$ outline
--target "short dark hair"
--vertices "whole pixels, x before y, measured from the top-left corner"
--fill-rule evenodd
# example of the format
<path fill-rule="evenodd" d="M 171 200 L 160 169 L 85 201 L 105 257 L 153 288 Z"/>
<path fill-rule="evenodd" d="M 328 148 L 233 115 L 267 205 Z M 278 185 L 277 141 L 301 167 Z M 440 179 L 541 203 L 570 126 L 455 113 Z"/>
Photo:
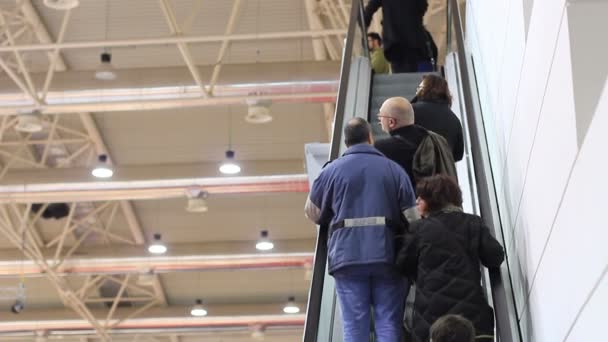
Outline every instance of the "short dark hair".
<path fill-rule="evenodd" d="M 453 205 L 459 207 L 462 205 L 462 192 L 453 177 L 443 174 L 439 174 L 428 177 L 422 179 L 417 182 L 416 192 L 418 197 L 422 198 L 427 204 L 429 211 L 433 212 L 442 209 L 448 205 Z"/>
<path fill-rule="evenodd" d="M 452 102 L 452 97 L 447 83 L 445 79 L 439 76 L 432 74 L 428 74 L 423 76 L 422 81 L 423 86 L 417 94 L 417 99 L 420 100 L 432 102 L 435 101 L 441 101 L 446 103 L 451 106 Z"/>
<path fill-rule="evenodd" d="M 369 137 L 371 129 L 369 124 L 366 120 L 357 117 L 350 120 L 347 124 L 344 129 L 345 143 L 347 147 L 357 144 L 368 142 Z"/>
<path fill-rule="evenodd" d="M 382 39 L 380 35 L 376 32 L 369 32 L 367 35 L 367 37 L 372 38 L 370 39 L 378 41 L 381 46 L 382 44 Z"/>
<path fill-rule="evenodd" d="M 467 319 L 459 315 L 450 314 L 441 317 L 433 323 L 430 329 L 431 342 L 474 342 L 475 338 L 475 330 L 473 324 Z"/>

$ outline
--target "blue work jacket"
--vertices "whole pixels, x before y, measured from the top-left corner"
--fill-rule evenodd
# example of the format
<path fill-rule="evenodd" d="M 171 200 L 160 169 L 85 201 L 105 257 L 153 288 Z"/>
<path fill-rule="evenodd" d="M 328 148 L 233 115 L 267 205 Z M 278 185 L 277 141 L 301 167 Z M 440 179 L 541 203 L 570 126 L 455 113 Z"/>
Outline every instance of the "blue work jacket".
<path fill-rule="evenodd" d="M 369 144 L 358 144 L 350 147 L 342 156 L 326 166 L 313 184 L 309 197 L 311 202 L 321 210 L 319 224 L 329 224 L 330 228 L 348 219 L 360 219 L 372 217 L 382 217 L 393 220 L 400 220 L 402 210 L 415 206 L 415 197 L 409 177 L 399 165 L 385 157 L 382 153 Z M 328 245 L 329 272 L 330 274 L 345 266 L 381 263 L 393 263 L 395 256 L 393 231 L 385 224 L 379 225 L 354 226 L 330 230 Z"/>

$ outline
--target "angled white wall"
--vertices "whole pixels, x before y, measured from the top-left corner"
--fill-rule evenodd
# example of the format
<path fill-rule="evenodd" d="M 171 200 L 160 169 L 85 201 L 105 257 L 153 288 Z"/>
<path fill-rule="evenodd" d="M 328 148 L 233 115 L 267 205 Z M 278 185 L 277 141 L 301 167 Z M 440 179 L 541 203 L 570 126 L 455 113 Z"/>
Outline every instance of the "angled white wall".
<path fill-rule="evenodd" d="M 497 191 L 516 300 L 516 304 L 524 341 L 545 342 L 602 340 L 605 335 L 597 316 L 607 303 L 608 249 L 604 245 L 608 238 L 608 225 L 603 217 L 605 198 L 608 188 L 606 149 L 608 145 L 608 88 L 606 84 L 608 47 L 600 38 L 603 32 L 608 32 L 608 2 L 595 0 L 468 0 L 467 5 L 467 43 L 473 58 Z"/>

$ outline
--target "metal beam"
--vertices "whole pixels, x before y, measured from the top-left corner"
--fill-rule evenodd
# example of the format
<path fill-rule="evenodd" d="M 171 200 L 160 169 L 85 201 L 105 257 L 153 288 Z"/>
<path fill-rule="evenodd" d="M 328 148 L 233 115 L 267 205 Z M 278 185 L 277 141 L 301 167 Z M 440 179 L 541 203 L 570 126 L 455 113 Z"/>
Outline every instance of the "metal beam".
<path fill-rule="evenodd" d="M 219 78 L 220 73 L 222 66 L 222 62 L 224 58 L 226 52 L 231 42 L 231 41 L 228 37 L 233 33 L 236 22 L 237 17 L 241 6 L 241 0 L 234 0 L 233 5 L 231 12 L 225 31 L 224 36 L 227 38 L 222 41 L 214 67 L 209 85 L 209 93 L 213 95 L 214 88 Z"/>
<path fill-rule="evenodd" d="M 310 29 L 323 29 L 323 24 L 318 15 L 318 8 L 319 2 L 312 0 L 305 0 L 306 11 Z M 331 103 L 323 103 L 323 110 L 326 128 L 329 140 L 331 140 L 333 129 L 333 121 L 335 109 L 335 105 Z M 328 56 L 328 51 L 322 41 L 317 39 L 313 39 L 312 43 L 315 60 L 319 61 L 326 60 Z"/>
<path fill-rule="evenodd" d="M 71 104 L 64 97 L 63 101 L 58 95 L 57 100 L 63 102 L 63 104 L 13 106 L 0 108 L 0 115 L 16 115 L 22 112 L 37 109 L 46 114 L 55 113 L 61 113 L 65 114 L 87 112 L 143 111 L 148 110 L 156 110 L 180 108 L 212 106 L 233 105 L 243 105 L 250 101 L 270 100 L 275 103 L 322 103 L 335 102 L 336 98 L 336 92 L 309 92 L 282 94 L 267 94 L 244 96 L 235 96 L 204 98 L 181 98 L 166 100 L 140 100 L 93 103 L 92 102 Z M 133 95 L 139 97 L 144 94 Z M 180 98 L 184 95 L 177 94 Z M 90 100 L 94 101 L 93 97 Z"/>
<path fill-rule="evenodd" d="M 48 93 L 45 105 L 37 106 L 29 96 L 24 95 L 23 91 L 8 80 L 0 80 L 0 114 L 13 115 L 30 110 L 37 109 L 47 113 L 59 113 L 88 111 L 101 112 L 116 110 L 139 110 L 225 104 L 231 103 L 245 105 L 248 99 L 272 99 L 285 102 L 333 102 L 338 88 L 339 63 L 327 61 L 302 62 L 268 63 L 233 65 L 226 65 L 222 70 L 221 82 L 214 87 L 214 98 L 206 99 L 200 97 L 200 88 L 195 85 L 188 85 L 191 81 L 191 77 L 187 69 L 182 67 L 133 69 L 121 70 L 121 78 L 102 88 L 91 76 L 89 72 L 65 72 L 56 74 L 53 80 L 53 89 Z M 197 68 L 203 77 L 210 76 L 214 70 L 211 66 Z M 32 78 L 39 83 L 44 82 L 45 74 L 33 74 Z M 264 81 L 260 81 L 259 75 L 264 75 Z M 262 93 L 253 97 L 252 93 Z"/>
<path fill-rule="evenodd" d="M 0 52 L 27 51 L 45 51 L 59 49 L 63 50 L 70 49 L 84 49 L 108 47 L 124 47 L 143 46 L 162 45 L 184 43 L 220 43 L 225 40 L 235 41 L 266 40 L 300 39 L 302 38 L 336 36 L 344 35 L 347 31 L 343 29 L 330 29 L 332 30 L 275 32 L 248 34 L 216 35 L 194 36 L 184 36 L 134 39 L 117 40 L 95 41 L 86 41 L 55 43 L 41 44 L 27 44 L 7 46 L 0 46 Z"/>
<path fill-rule="evenodd" d="M 206 244 L 168 244 L 168 255 L 150 256 L 144 246 L 123 245 L 112 248 L 109 254 L 107 248 L 88 246 L 86 254 L 81 253 L 63 261 L 54 271 L 59 275 L 137 274 L 156 274 L 172 272 L 213 271 L 253 269 L 284 269 L 294 268 L 305 269 L 310 267 L 314 255 L 311 251 L 314 247 L 314 240 L 304 240 L 286 241 L 276 240 L 277 250 L 271 253 L 258 253 L 255 249 L 253 242 L 246 243 L 242 242 Z M 39 277 L 44 276 L 44 270 L 35 261 L 25 260 L 14 251 L 2 251 L 0 255 L 0 277 Z M 57 265 L 59 260 L 53 257 L 53 249 L 42 249 L 41 253 L 47 256 L 45 260 L 48 265 Z"/>
<path fill-rule="evenodd" d="M 187 191 L 191 189 L 198 189 L 206 191 L 210 194 L 232 194 L 255 193 L 288 192 L 309 192 L 309 187 L 307 174 L 293 174 L 291 175 L 259 176 L 253 177 L 220 177 L 181 179 L 165 179 L 141 181 L 115 182 L 105 182 L 93 181 L 85 183 L 39 184 L 6 185 L 0 187 L 0 203 L 41 203 L 64 202 L 81 202 L 119 200 L 144 200 L 185 197 Z"/>
<path fill-rule="evenodd" d="M 21 11 L 30 24 L 38 40 L 42 43 L 52 43 L 53 41 L 50 35 L 45 26 L 31 2 L 31 0 L 21 0 L 17 3 L 21 3 Z M 56 62 L 55 69 L 57 71 L 63 71 L 68 70 L 64 60 L 60 55 Z M 52 52 L 48 52 L 48 57 L 50 62 L 52 59 Z"/>
<path fill-rule="evenodd" d="M 204 163 L 149 164 L 135 165 L 122 165 L 114 166 L 114 175 L 111 181 L 138 181 L 168 179 L 179 179 L 209 177 L 224 177 L 218 170 L 219 163 L 214 162 Z M 2 185 L 42 184 L 55 183 L 84 183 L 92 181 L 91 170 L 87 168 L 66 167 L 61 169 L 53 168 L 42 169 L 38 168 L 11 169 L 2 180 Z M 238 163 L 248 176 L 262 176 L 288 174 L 295 174 L 303 171 L 302 159 L 288 159 L 290 160 L 242 161 Z M 105 153 L 103 149 L 97 149 L 96 153 Z"/>
<path fill-rule="evenodd" d="M 236 311 L 234 315 L 218 316 L 196 317 L 183 316 L 188 310 L 187 306 L 186 307 L 172 308 L 173 316 L 162 316 L 138 318 L 131 318 L 121 322 L 117 319 L 110 320 L 110 325 L 120 322 L 112 330 L 113 335 L 127 335 L 135 334 L 163 336 L 178 333 L 228 332 L 249 331 L 251 326 L 258 325 L 265 327 L 268 331 L 279 330 L 296 331 L 301 330 L 305 319 L 304 314 L 287 315 L 283 314 L 257 314 L 245 315 Z M 23 311 L 19 321 L 7 320 L 0 321 L 0 338 L 5 339 L 12 337 L 36 336 L 37 331 L 46 331 L 49 337 L 66 336 L 95 336 L 89 322 L 81 319 L 71 319 L 51 318 L 56 315 L 51 314 L 39 320 L 27 320 Z M 116 315 L 120 316 L 130 311 L 118 307 Z M 275 312 L 280 311 L 280 305 L 274 305 Z M 103 314 L 99 310 L 95 310 L 95 314 Z M 232 306 L 238 309 L 238 304 Z"/>
<path fill-rule="evenodd" d="M 201 78 L 199 72 L 194 63 L 190 49 L 186 43 L 177 43 L 178 50 L 179 50 L 188 68 L 191 73 L 193 78 L 200 89 L 201 93 L 204 97 L 208 97 L 209 95 L 206 90 Z M 171 32 L 173 36 L 181 36 L 183 33 L 180 27 L 177 22 L 176 16 L 169 0 L 159 0 L 161 8 L 169 26 Z"/>

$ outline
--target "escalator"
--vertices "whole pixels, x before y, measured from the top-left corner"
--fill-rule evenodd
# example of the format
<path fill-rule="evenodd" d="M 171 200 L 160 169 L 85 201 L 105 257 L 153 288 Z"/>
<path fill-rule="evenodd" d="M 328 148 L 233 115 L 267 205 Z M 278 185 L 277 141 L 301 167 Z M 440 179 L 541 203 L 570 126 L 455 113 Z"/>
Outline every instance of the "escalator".
<path fill-rule="evenodd" d="M 498 212 L 494 183 L 492 175 L 474 75 L 466 53 L 460 11 L 456 0 L 448 0 L 447 26 L 448 30 L 448 51 L 444 72 L 454 96 L 453 111 L 460 117 L 465 135 L 465 158 L 457 164 L 459 183 L 463 191 L 464 210 L 482 216 L 496 238 L 504 246 L 504 240 Z M 346 149 L 343 142 L 342 131 L 345 123 L 352 118 L 359 117 L 369 120 L 372 124 L 375 138 L 380 139 L 385 135 L 377 124 L 376 112 L 387 97 L 399 96 L 412 99 L 423 74 L 372 75 L 367 45 L 366 32 L 362 13 L 363 5 L 361 0 L 353 0 L 349 25 L 343 54 L 333 134 L 328 159 L 337 159 Z M 308 308 L 303 338 L 303 342 L 343 342 L 341 317 L 332 276 L 328 275 L 326 266 L 327 254 L 328 226 L 320 226 L 318 234 Z M 500 269 L 484 272 L 483 283 L 489 301 L 495 312 L 496 330 L 495 341 L 518 342 L 522 340 L 515 309 L 508 260 Z M 374 340 L 373 333 L 369 340 Z"/>

